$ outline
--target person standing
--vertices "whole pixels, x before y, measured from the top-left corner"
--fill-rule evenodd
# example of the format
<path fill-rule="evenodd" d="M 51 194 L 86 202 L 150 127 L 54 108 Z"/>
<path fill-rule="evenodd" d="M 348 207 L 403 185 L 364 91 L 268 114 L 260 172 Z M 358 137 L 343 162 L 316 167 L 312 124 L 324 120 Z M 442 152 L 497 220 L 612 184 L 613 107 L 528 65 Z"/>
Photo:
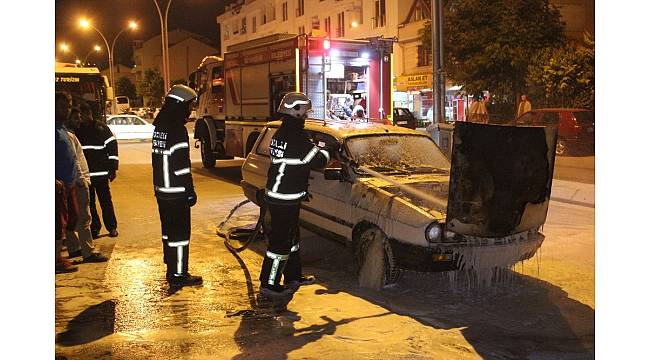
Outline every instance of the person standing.
<path fill-rule="evenodd" d="M 69 228 L 66 233 L 66 242 L 69 258 L 83 257 L 83 263 L 100 262 L 106 262 L 108 258 L 94 249 L 90 227 L 91 221 L 91 216 L 89 204 L 89 193 L 90 183 L 89 169 L 83 151 L 81 144 L 73 132 L 79 125 L 81 121 L 79 108 L 73 108 L 69 117 L 64 125 L 66 129 L 75 154 L 76 166 L 78 176 L 75 178 L 76 198 L 79 210 L 79 215 L 75 224 L 71 224 L 75 228 Z"/>
<path fill-rule="evenodd" d="M 518 106 L 517 117 L 521 116 L 523 114 L 532 110 L 532 105 L 525 94 L 521 94 L 521 100 Z"/>
<path fill-rule="evenodd" d="M 304 130 L 304 124 L 307 112 L 311 110 L 311 101 L 304 93 L 293 92 L 285 95 L 276 112 L 282 116 L 282 123 L 272 138 L 270 144 L 270 154 L 272 163 L 268 170 L 265 198 L 265 202 L 271 217 L 271 228 L 269 236 L 269 244 L 264 258 L 260 275 L 260 297 L 265 300 L 284 302 L 285 306 L 299 286 L 313 283 L 315 278 L 303 276 L 299 253 L 299 245 L 298 224 L 300 208 L 300 202 L 307 198 L 308 179 L 311 169 L 325 167 L 330 159 L 330 150 L 321 149 L 312 143 Z M 279 282 L 284 274 L 284 286 Z"/>
<path fill-rule="evenodd" d="M 117 224 L 109 183 L 115 180 L 119 163 L 117 141 L 108 126 L 94 119 L 91 107 L 85 103 L 81 103 L 81 124 L 77 130 L 76 135 L 80 142 L 89 167 L 91 184 L 89 190 L 89 204 L 91 215 L 91 230 L 93 238 L 97 238 L 102 225 L 96 207 L 95 196 L 99 199 L 104 225 L 108 231 L 110 237 L 118 237 Z"/>
<path fill-rule="evenodd" d="M 470 106 L 468 113 L 468 121 L 478 123 L 488 123 L 488 113 L 484 97 L 480 94 L 476 94 L 473 99 L 474 100 Z"/>
<path fill-rule="evenodd" d="M 152 139 L 152 160 L 154 191 L 158 206 L 162 232 L 163 252 L 163 259 L 166 266 L 166 279 L 170 286 L 178 287 L 202 285 L 202 277 L 191 275 L 188 270 L 189 264 L 189 246 L 191 231 L 191 215 L 190 208 L 196 204 L 197 198 L 194 188 L 191 172 L 191 164 L 189 156 L 189 139 L 185 124 L 190 114 L 191 105 L 197 98 L 196 92 L 185 85 L 174 85 L 166 95 L 163 106 L 153 122 L 155 127 Z"/>
<path fill-rule="evenodd" d="M 61 251 L 66 234 L 66 229 L 75 221 L 76 215 L 76 209 L 74 180 L 78 176 L 77 172 L 73 150 L 66 130 L 64 127 L 64 122 L 70 114 L 70 110 L 72 106 L 72 101 L 70 95 L 66 93 L 58 92 L 55 95 L 55 228 L 55 273 L 65 273 L 77 271 L 79 269 L 61 256 Z"/>

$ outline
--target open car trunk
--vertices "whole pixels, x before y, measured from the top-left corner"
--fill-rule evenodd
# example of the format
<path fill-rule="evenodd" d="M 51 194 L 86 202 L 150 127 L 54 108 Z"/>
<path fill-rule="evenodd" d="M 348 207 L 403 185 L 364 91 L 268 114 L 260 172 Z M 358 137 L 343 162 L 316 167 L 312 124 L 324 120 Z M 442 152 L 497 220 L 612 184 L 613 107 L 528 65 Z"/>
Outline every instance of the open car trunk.
<path fill-rule="evenodd" d="M 447 230 L 461 234 L 482 237 L 502 237 L 526 231 L 543 225 L 546 219 L 552 183 L 557 135 L 557 128 L 533 127 L 519 127 L 456 122 L 454 130 L 448 203 L 447 208 Z"/>

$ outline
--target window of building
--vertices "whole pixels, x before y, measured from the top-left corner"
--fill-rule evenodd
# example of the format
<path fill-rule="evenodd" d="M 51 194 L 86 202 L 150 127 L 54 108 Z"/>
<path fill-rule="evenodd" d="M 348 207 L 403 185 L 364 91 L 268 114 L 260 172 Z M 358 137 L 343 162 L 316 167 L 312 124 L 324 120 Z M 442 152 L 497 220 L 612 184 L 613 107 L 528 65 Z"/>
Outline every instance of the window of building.
<path fill-rule="evenodd" d="M 241 19 L 241 31 L 240 29 L 241 34 L 246 34 L 246 17 L 245 17 Z"/>
<path fill-rule="evenodd" d="M 373 17 L 374 22 L 374 26 L 375 28 L 382 27 L 386 25 L 385 0 L 375 0 L 375 6 L 374 19 Z"/>
<path fill-rule="evenodd" d="M 329 36 L 331 36 L 331 19 L 329 16 L 324 19 L 324 23 L 325 31 L 328 35 Z"/>
<path fill-rule="evenodd" d="M 337 16 L 337 24 L 336 37 L 340 37 L 341 38 L 345 36 L 345 14 L 344 12 L 340 12 Z"/>
<path fill-rule="evenodd" d="M 252 32 L 254 33 L 256 32 L 257 22 L 257 18 L 255 15 L 252 19 Z"/>
<path fill-rule="evenodd" d="M 296 10 L 296 17 L 298 17 L 304 15 L 304 0 L 298 0 L 297 3 L 298 6 Z"/>
<path fill-rule="evenodd" d="M 312 30 L 316 29 L 320 29 L 320 21 L 318 17 L 319 16 L 313 16 L 312 19 Z"/>
<path fill-rule="evenodd" d="M 305 26 L 299 26 L 298 30 L 298 34 L 305 34 Z"/>
<path fill-rule="evenodd" d="M 288 19 L 288 4 L 287 2 L 283 2 L 282 5 L 282 21 L 287 21 Z"/>
<path fill-rule="evenodd" d="M 424 46 L 419 46 L 417 47 L 418 53 L 418 61 L 417 66 L 427 66 L 431 65 L 431 52 L 426 50 Z"/>
<path fill-rule="evenodd" d="M 230 38 L 230 25 L 228 24 L 226 24 L 224 30 L 224 39 L 227 40 Z"/>

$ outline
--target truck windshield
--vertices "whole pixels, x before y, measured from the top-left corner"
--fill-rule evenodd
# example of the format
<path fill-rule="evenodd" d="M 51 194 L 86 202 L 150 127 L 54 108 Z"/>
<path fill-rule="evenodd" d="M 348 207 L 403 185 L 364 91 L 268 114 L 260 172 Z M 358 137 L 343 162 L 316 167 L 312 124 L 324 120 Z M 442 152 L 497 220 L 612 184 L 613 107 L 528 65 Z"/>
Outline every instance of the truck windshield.
<path fill-rule="evenodd" d="M 408 175 L 418 173 L 448 173 L 450 166 L 449 161 L 431 139 L 426 136 L 397 134 L 388 134 L 386 135 L 374 135 L 360 136 L 349 138 L 346 143 L 352 159 L 358 164 L 370 168 L 375 171 L 386 174 L 401 174 Z"/>

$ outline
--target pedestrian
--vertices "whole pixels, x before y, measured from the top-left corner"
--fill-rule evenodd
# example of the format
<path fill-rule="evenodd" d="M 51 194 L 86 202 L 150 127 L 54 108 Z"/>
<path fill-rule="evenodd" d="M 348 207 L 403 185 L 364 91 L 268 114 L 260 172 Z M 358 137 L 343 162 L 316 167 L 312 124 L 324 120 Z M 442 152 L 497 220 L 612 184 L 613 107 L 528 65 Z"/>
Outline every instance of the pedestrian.
<path fill-rule="evenodd" d="M 89 190 L 89 203 L 91 215 L 91 230 L 93 238 L 98 238 L 102 225 L 97 211 L 95 198 L 97 197 L 102 211 L 102 217 L 104 225 L 108 231 L 110 237 L 118 237 L 117 224 L 109 183 L 116 179 L 119 162 L 117 141 L 113 134 L 106 124 L 95 119 L 91 107 L 86 103 L 82 103 L 80 108 L 82 121 L 75 134 L 80 142 L 89 167 L 91 184 Z"/>
<path fill-rule="evenodd" d="M 265 198 L 265 204 L 271 216 L 271 228 L 269 236 L 269 244 L 263 262 L 260 277 L 260 297 L 262 301 L 280 302 L 286 305 L 300 285 L 312 284 L 315 280 L 314 276 L 303 276 L 299 250 L 298 224 L 301 201 L 307 198 L 308 179 L 311 169 L 325 167 L 330 159 L 330 152 L 337 150 L 332 148 L 328 151 L 315 146 L 309 139 L 303 128 L 307 112 L 311 110 L 311 101 L 304 93 L 293 92 L 285 95 L 276 111 L 282 118 L 282 123 L 271 139 L 270 146 L 271 165 L 268 170 Z M 284 284 L 279 283 L 284 274 Z"/>
<path fill-rule="evenodd" d="M 69 94 L 58 91 L 55 95 L 55 271 L 57 274 L 77 271 L 79 269 L 61 256 L 61 251 L 66 235 L 66 229 L 75 221 L 76 215 L 76 206 L 74 180 L 77 176 L 77 172 L 73 150 L 67 132 L 64 127 L 64 122 L 70 114 L 70 110 L 72 106 L 72 100 Z"/>
<path fill-rule="evenodd" d="M 364 108 L 360 105 L 356 105 L 353 110 L 352 113 L 352 120 L 355 121 L 364 120 L 366 119 L 365 112 Z"/>
<path fill-rule="evenodd" d="M 474 100 L 470 106 L 468 113 L 468 121 L 478 123 L 488 123 L 488 113 L 484 98 L 482 94 L 477 94 L 473 96 L 473 100 Z"/>
<path fill-rule="evenodd" d="M 532 105 L 531 103 L 525 94 L 521 94 L 521 100 L 518 106 L 517 117 L 521 116 L 523 114 L 532 110 Z"/>
<path fill-rule="evenodd" d="M 152 139 L 152 158 L 154 193 L 157 201 L 162 230 L 163 258 L 167 268 L 166 273 L 166 279 L 171 287 L 193 286 L 202 284 L 202 277 L 191 275 L 188 270 L 189 264 L 189 246 L 191 231 L 191 215 L 190 208 L 196 204 L 197 198 L 194 188 L 191 172 L 191 164 L 189 156 L 189 139 L 185 124 L 190 114 L 191 105 L 197 98 L 195 91 L 184 85 L 174 85 L 165 97 L 163 105 L 153 123 L 155 127 Z"/>
<path fill-rule="evenodd" d="M 92 236 L 90 227 L 91 221 L 91 216 L 89 204 L 89 193 L 90 183 L 89 169 L 80 143 L 73 131 L 77 129 L 81 121 L 80 110 L 78 107 L 74 107 L 65 125 L 69 138 L 74 150 L 76 163 L 77 177 L 75 178 L 76 196 L 79 212 L 74 228 L 69 228 L 66 232 L 66 242 L 69 258 L 82 257 L 84 263 L 101 262 L 108 261 L 107 257 L 94 249 Z"/>

